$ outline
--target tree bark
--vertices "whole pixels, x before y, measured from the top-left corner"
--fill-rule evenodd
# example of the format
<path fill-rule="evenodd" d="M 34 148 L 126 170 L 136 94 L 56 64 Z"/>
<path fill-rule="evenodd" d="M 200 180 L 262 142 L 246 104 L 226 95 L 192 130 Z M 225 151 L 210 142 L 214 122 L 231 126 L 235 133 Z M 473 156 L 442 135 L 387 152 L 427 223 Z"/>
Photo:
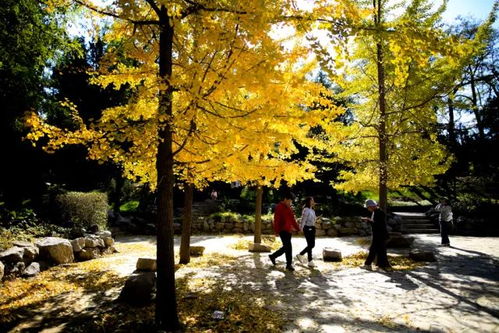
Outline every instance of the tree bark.
<path fill-rule="evenodd" d="M 261 244 L 262 224 L 261 220 L 262 206 L 263 190 L 262 186 L 258 185 L 256 191 L 256 199 L 255 220 L 255 226 L 254 243 Z"/>
<path fill-rule="evenodd" d="M 172 127 L 171 123 L 172 111 L 172 90 L 169 84 L 172 73 L 173 41 L 173 27 L 170 22 L 166 7 L 162 5 L 159 13 L 160 27 L 159 72 L 160 79 L 166 83 L 167 88 L 159 91 L 159 101 L 158 112 L 160 116 L 166 116 L 166 121 L 162 122 L 158 131 L 159 139 L 156 164 L 157 172 L 157 212 L 158 216 L 157 225 L 157 290 L 155 319 L 157 327 L 162 330 L 171 331 L 178 331 L 180 327 L 177 312 L 174 263 L 173 222 L 173 188 L 174 182 L 172 140 Z"/>
<path fill-rule="evenodd" d="M 188 264 L 190 261 L 190 241 L 192 218 L 193 189 L 192 184 L 186 182 L 185 186 L 183 216 L 182 231 L 180 249 L 180 257 L 179 264 Z"/>
<path fill-rule="evenodd" d="M 388 175 L 388 164 L 387 143 L 386 126 L 387 122 L 386 105 L 385 73 L 384 71 L 382 42 L 381 35 L 378 35 L 378 40 L 376 44 L 377 56 L 376 62 L 377 64 L 378 88 L 379 100 L 379 120 L 378 129 L 379 151 L 379 206 L 385 213 L 387 210 L 387 197 L 388 191 L 387 187 Z M 381 29 L 381 18 L 382 12 L 380 0 L 373 0 L 373 6 L 376 11 L 375 18 L 375 24 L 378 29 Z"/>

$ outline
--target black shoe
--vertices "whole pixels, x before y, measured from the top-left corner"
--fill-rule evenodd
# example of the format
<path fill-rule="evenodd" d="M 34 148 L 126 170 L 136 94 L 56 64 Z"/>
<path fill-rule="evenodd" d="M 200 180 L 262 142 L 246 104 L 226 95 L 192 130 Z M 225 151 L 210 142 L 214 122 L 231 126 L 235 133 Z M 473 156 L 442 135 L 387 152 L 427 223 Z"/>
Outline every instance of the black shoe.
<path fill-rule="evenodd" d="M 286 266 L 286 270 L 291 271 L 295 271 L 294 267 L 292 266 Z"/>
<path fill-rule="evenodd" d="M 276 265 L 276 263 L 275 258 L 271 255 L 269 255 L 269 258 L 274 266 Z"/>

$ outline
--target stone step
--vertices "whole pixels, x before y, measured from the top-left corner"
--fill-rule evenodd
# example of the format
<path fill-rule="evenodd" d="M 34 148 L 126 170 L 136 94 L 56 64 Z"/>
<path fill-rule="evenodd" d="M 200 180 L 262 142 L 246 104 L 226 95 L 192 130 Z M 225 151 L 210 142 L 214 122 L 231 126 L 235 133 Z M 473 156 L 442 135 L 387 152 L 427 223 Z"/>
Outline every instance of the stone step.
<path fill-rule="evenodd" d="M 435 224 L 431 223 L 426 223 L 428 224 L 402 224 L 402 227 L 406 229 L 435 229 L 437 226 Z"/>
<path fill-rule="evenodd" d="M 439 233 L 439 229 L 414 229 L 406 230 L 402 229 L 402 233 L 407 234 L 426 234 L 430 234 Z"/>
<path fill-rule="evenodd" d="M 431 220 L 401 220 L 401 224 L 433 224 L 435 223 Z"/>

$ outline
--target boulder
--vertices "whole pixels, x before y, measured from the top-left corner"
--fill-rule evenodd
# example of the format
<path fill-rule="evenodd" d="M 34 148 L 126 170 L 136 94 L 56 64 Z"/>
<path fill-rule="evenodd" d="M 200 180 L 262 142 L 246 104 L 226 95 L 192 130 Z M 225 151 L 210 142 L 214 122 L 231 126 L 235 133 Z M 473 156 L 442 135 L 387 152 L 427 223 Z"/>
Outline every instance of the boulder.
<path fill-rule="evenodd" d="M 101 238 L 110 237 L 112 237 L 112 235 L 111 231 L 106 230 L 104 231 L 100 231 L 96 233 L 97 236 Z"/>
<path fill-rule="evenodd" d="M 150 303 L 154 299 L 155 295 L 156 287 L 156 272 L 141 272 L 139 273 L 135 273 L 128 278 L 120 294 L 119 299 L 125 302 L 136 305 L 142 305 Z"/>
<path fill-rule="evenodd" d="M 109 247 L 114 245 L 114 239 L 111 237 L 103 237 L 103 242 L 104 240 L 105 247 Z"/>
<path fill-rule="evenodd" d="M 39 248 L 40 252 L 40 256 L 56 263 L 57 264 L 61 264 L 73 262 L 74 260 L 73 248 L 69 240 L 61 238 L 55 237 L 47 237 L 45 238 L 37 239 L 34 244 Z"/>
<path fill-rule="evenodd" d="M 26 267 L 22 273 L 22 276 L 27 277 L 31 277 L 35 276 L 40 273 L 41 270 L 40 265 L 38 262 L 33 262 L 27 267 Z"/>
<path fill-rule="evenodd" d="M 85 248 L 106 247 L 105 246 L 104 241 L 100 238 L 92 236 L 88 236 L 86 237 L 85 238 Z"/>
<path fill-rule="evenodd" d="M 156 259 L 152 258 L 138 258 L 136 265 L 136 270 L 138 271 L 142 271 L 155 272 L 157 268 L 157 264 Z"/>
<path fill-rule="evenodd" d="M 100 248 L 85 248 L 78 252 L 77 251 L 77 256 L 78 260 L 83 261 L 91 260 L 100 257 L 101 251 L 98 249 Z"/>
<path fill-rule="evenodd" d="M 321 229 L 317 229 L 316 232 L 316 236 L 319 237 L 324 236 L 326 235 L 326 231 Z"/>
<path fill-rule="evenodd" d="M 22 248 L 26 247 L 30 247 L 34 246 L 34 244 L 30 242 L 26 241 L 13 241 L 12 244 L 13 246 L 22 247 Z"/>
<path fill-rule="evenodd" d="M 14 246 L 2 252 L 0 252 L 0 261 L 1 261 L 7 264 L 10 263 L 16 263 L 23 260 L 24 252 L 24 248 L 16 246 Z"/>
<path fill-rule="evenodd" d="M 30 245 L 25 247 L 24 248 L 23 261 L 27 264 L 32 262 L 39 257 L 39 250 L 37 247 L 30 243 Z"/>
<path fill-rule="evenodd" d="M 415 239 L 412 237 L 405 237 L 401 235 L 397 235 L 393 233 L 390 236 L 386 245 L 387 248 L 409 248 Z"/>
<path fill-rule="evenodd" d="M 8 267 L 9 268 L 7 273 L 11 276 L 20 276 L 21 274 L 24 270 L 26 266 L 23 261 L 20 262 L 18 262 L 12 266 Z"/>
<path fill-rule="evenodd" d="M 436 256 L 435 258 L 434 252 L 430 251 L 420 251 L 414 250 L 409 253 L 409 258 L 413 259 L 415 261 L 431 262 L 435 262 L 436 260 Z"/>
<path fill-rule="evenodd" d="M 271 252 L 271 247 L 267 245 L 259 243 L 253 243 L 249 245 L 249 252 Z"/>
<path fill-rule="evenodd" d="M 342 236 L 354 235 L 358 233 L 358 229 L 351 227 L 352 228 L 347 227 L 343 227 L 339 229 L 339 234 Z"/>
<path fill-rule="evenodd" d="M 204 252 L 205 248 L 206 247 L 200 246 L 190 246 L 190 256 L 202 256 Z"/>
<path fill-rule="evenodd" d="M 5 272 L 5 268 L 3 263 L 0 260 L 0 281 L 2 280 Z"/>
<path fill-rule="evenodd" d="M 326 233 L 328 235 L 326 236 L 333 237 L 337 237 L 338 235 L 338 231 L 334 228 L 329 228 Z"/>
<path fill-rule="evenodd" d="M 331 248 L 327 248 L 327 247 L 323 249 L 323 260 L 326 261 L 342 261 L 342 256 L 341 251 Z"/>
<path fill-rule="evenodd" d="M 83 247 L 80 244 L 80 242 L 78 242 L 78 239 L 75 239 L 70 241 L 74 252 L 78 252 L 82 251 Z"/>
<path fill-rule="evenodd" d="M 105 248 L 101 250 L 101 254 L 106 255 L 116 253 L 118 253 L 118 251 L 114 246 L 110 246 L 110 247 Z"/>

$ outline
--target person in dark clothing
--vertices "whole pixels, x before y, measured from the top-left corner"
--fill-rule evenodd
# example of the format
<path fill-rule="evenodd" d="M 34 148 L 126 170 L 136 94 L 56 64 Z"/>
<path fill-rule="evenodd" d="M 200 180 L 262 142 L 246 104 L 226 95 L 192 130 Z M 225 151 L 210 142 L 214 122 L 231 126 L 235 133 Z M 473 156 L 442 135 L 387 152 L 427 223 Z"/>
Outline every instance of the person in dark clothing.
<path fill-rule="evenodd" d="M 276 265 L 276 259 L 283 254 L 285 254 L 286 260 L 286 269 L 290 271 L 294 271 L 294 267 L 292 265 L 292 247 L 291 240 L 293 231 L 299 231 L 299 226 L 296 221 L 291 205 L 293 198 L 292 193 L 288 191 L 283 193 L 281 202 L 276 206 L 274 216 L 273 227 L 276 234 L 280 236 L 283 246 L 275 252 L 269 255 L 269 257 L 273 265 Z"/>
<path fill-rule="evenodd" d="M 378 268 L 386 270 L 391 268 L 387 255 L 386 243 L 388 239 L 388 233 L 385 220 L 385 214 L 378 206 L 374 200 L 366 200 L 365 207 L 372 213 L 370 218 L 365 217 L 363 220 L 371 223 L 372 231 L 372 241 L 369 249 L 369 253 L 364 265 L 364 268 L 371 270 L 373 261 L 376 259 Z"/>

